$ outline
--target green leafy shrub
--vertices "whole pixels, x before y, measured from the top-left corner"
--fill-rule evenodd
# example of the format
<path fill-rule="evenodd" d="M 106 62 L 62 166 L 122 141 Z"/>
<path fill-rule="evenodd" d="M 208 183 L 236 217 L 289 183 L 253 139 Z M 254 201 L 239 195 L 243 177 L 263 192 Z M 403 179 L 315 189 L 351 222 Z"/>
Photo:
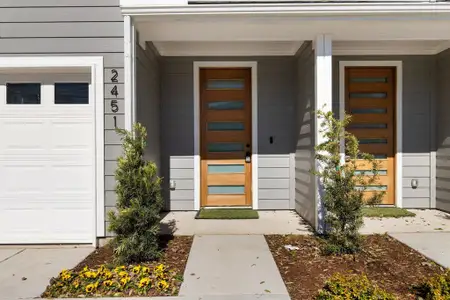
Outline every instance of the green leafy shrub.
<path fill-rule="evenodd" d="M 357 252 L 361 245 L 361 238 L 359 230 L 363 224 L 363 217 L 362 208 L 367 205 L 379 204 L 385 192 L 366 191 L 370 186 L 377 185 L 379 164 L 372 155 L 360 152 L 358 141 L 355 136 L 345 130 L 351 121 L 351 115 L 345 115 L 343 120 L 335 119 L 332 112 L 317 111 L 317 116 L 320 121 L 320 133 L 324 135 L 325 141 L 317 146 L 315 158 L 320 165 L 312 172 L 320 178 L 322 189 L 322 198 L 325 215 L 324 237 L 327 244 L 325 251 L 329 253 L 340 254 Z M 341 141 L 345 142 L 345 163 L 343 163 L 341 155 Z M 357 170 L 361 168 L 361 162 L 365 165 L 363 172 Z"/>
<path fill-rule="evenodd" d="M 116 234 L 111 243 L 114 249 L 115 258 L 117 263 L 127 263 L 148 261 L 157 257 L 159 253 L 160 212 L 163 205 L 161 193 L 161 179 L 157 175 L 157 168 L 154 163 L 145 161 L 143 157 L 146 144 L 146 128 L 137 122 L 131 132 L 121 129 L 116 130 L 122 137 L 123 155 L 118 158 L 118 167 L 115 174 L 116 182 L 117 206 L 117 212 L 109 212 L 110 230 Z"/>
<path fill-rule="evenodd" d="M 440 274 L 430 278 L 425 282 L 420 285 L 416 288 L 419 296 L 426 300 L 450 300 L 450 270 L 446 270 L 448 271 L 444 274 Z"/>
<path fill-rule="evenodd" d="M 395 296 L 379 288 L 370 282 L 366 275 L 355 275 L 353 274 L 345 275 L 337 273 L 327 280 L 323 289 L 319 291 L 316 300 L 393 300 L 397 299 Z"/>

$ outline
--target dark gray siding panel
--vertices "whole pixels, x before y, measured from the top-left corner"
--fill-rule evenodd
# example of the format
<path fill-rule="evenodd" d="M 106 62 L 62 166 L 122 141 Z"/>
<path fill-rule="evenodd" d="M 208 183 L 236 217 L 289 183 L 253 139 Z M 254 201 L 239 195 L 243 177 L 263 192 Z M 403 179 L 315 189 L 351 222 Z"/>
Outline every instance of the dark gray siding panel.
<path fill-rule="evenodd" d="M 222 57 L 218 58 L 204 57 L 167 57 L 163 60 L 162 73 L 162 102 L 161 106 L 162 150 L 162 168 L 165 181 L 164 189 L 167 202 L 167 209 L 174 210 L 185 210 L 194 209 L 194 180 L 193 163 L 194 135 L 193 128 L 194 124 L 193 109 L 193 61 L 213 61 L 258 61 L 258 131 L 259 145 L 258 149 L 259 157 L 259 209 L 290 209 L 290 203 L 290 153 L 294 152 L 295 118 L 295 65 L 292 57 Z M 169 180 L 176 181 L 176 191 L 169 191 L 168 185 Z M 270 143 L 270 137 L 273 137 L 273 144 Z"/>
<path fill-rule="evenodd" d="M 119 0 L 9 0 L 1 0 L 0 5 L 0 56 L 100 56 L 104 57 L 105 75 L 105 180 L 105 212 L 111 210 L 116 202 L 114 173 L 116 166 L 116 157 L 121 154 L 120 140 L 114 131 L 113 115 L 117 116 L 117 125 L 123 129 L 124 123 L 124 98 L 123 90 L 124 76 L 123 67 L 124 63 L 123 46 L 123 20 L 119 6 Z M 111 113 L 111 100 L 117 98 L 109 93 L 114 86 L 111 80 L 113 68 L 119 73 L 117 86 L 119 91 L 118 99 L 119 113 Z"/>
<path fill-rule="evenodd" d="M 315 124 L 313 114 L 312 114 L 315 109 L 315 63 L 314 52 L 312 48 L 312 43 L 309 42 L 304 44 L 297 55 L 297 65 L 298 69 L 297 86 L 297 115 L 295 165 L 295 210 L 308 222 L 314 227 L 317 225 L 317 209 L 315 195 L 315 177 L 310 172 L 314 167 Z"/>
<path fill-rule="evenodd" d="M 392 61 L 402 61 L 403 65 L 403 139 L 403 165 L 402 169 L 403 173 L 403 191 L 403 206 L 407 208 L 430 208 L 431 204 L 431 157 L 430 153 L 435 149 L 434 144 L 435 128 L 433 115 L 436 98 L 435 80 L 436 72 L 436 58 L 433 56 L 357 56 L 345 57 L 339 56 L 334 58 L 333 70 L 334 74 L 333 89 L 333 109 L 336 114 L 339 110 L 339 61 L 360 61 L 369 60 Z M 413 189 L 410 184 L 412 179 L 419 179 L 419 188 Z"/>
<path fill-rule="evenodd" d="M 437 131 L 438 135 L 437 140 L 436 179 L 436 208 L 449 212 L 450 212 L 450 120 L 449 116 L 450 106 L 450 49 L 438 55 L 438 94 L 437 117 Z"/>

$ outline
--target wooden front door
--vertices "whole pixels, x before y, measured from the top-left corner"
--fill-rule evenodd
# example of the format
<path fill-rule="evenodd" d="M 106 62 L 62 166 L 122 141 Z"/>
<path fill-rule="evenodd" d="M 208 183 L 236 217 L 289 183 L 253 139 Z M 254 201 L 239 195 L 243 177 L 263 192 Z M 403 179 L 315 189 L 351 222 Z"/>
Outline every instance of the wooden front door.
<path fill-rule="evenodd" d="M 200 97 L 201 117 L 200 121 L 201 159 L 201 206 L 251 206 L 251 159 L 252 147 L 251 142 L 252 138 L 251 117 L 251 70 L 247 68 L 220 69 L 216 68 L 200 69 Z"/>
<path fill-rule="evenodd" d="M 369 188 L 368 191 L 387 191 L 381 204 L 395 204 L 395 113 L 396 93 L 395 68 L 383 67 L 350 67 L 345 69 L 346 79 L 346 111 L 352 115 L 352 122 L 347 130 L 352 133 L 358 138 L 361 152 L 373 154 L 376 158 L 380 160 L 379 180 L 378 184 Z M 366 174 L 370 172 L 370 168 L 362 162 L 359 172 Z"/>

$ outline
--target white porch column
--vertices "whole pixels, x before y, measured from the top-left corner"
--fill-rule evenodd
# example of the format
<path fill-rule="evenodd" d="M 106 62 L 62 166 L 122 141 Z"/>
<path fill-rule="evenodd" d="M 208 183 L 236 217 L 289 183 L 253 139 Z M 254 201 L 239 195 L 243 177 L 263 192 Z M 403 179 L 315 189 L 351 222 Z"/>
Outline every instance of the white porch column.
<path fill-rule="evenodd" d="M 124 97 L 125 103 L 125 129 L 130 130 L 136 120 L 136 51 L 136 30 L 131 16 L 127 15 L 124 18 L 124 78 L 124 87 L 125 93 Z"/>
<path fill-rule="evenodd" d="M 315 41 L 315 109 L 319 110 L 332 111 L 332 41 L 331 36 L 323 34 L 316 37 Z M 317 209 L 316 224 L 316 230 L 321 233 L 324 229 L 324 213 L 322 199 L 322 193 L 323 191 L 320 179 L 317 176 L 316 181 L 316 205 Z M 315 146 L 325 141 L 325 136 L 319 132 L 320 121 L 319 123 L 316 115 L 315 118 Z M 319 164 L 316 161 L 316 168 L 320 168 Z"/>

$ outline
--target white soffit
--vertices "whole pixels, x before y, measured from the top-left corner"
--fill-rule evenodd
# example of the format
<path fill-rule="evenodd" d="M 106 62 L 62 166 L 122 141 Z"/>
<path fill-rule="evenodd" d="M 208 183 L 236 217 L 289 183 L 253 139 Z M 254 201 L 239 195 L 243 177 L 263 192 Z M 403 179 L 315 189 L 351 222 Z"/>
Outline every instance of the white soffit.
<path fill-rule="evenodd" d="M 333 55 L 434 55 L 448 49 L 450 45 L 448 41 L 426 41 L 420 40 L 422 41 L 337 41 L 333 42 Z"/>
<path fill-rule="evenodd" d="M 241 41 L 227 42 L 223 41 L 211 42 L 186 42 L 181 41 L 177 42 L 154 42 L 154 44 L 161 56 L 291 56 L 295 54 L 302 44 L 304 42 L 298 41 Z"/>

